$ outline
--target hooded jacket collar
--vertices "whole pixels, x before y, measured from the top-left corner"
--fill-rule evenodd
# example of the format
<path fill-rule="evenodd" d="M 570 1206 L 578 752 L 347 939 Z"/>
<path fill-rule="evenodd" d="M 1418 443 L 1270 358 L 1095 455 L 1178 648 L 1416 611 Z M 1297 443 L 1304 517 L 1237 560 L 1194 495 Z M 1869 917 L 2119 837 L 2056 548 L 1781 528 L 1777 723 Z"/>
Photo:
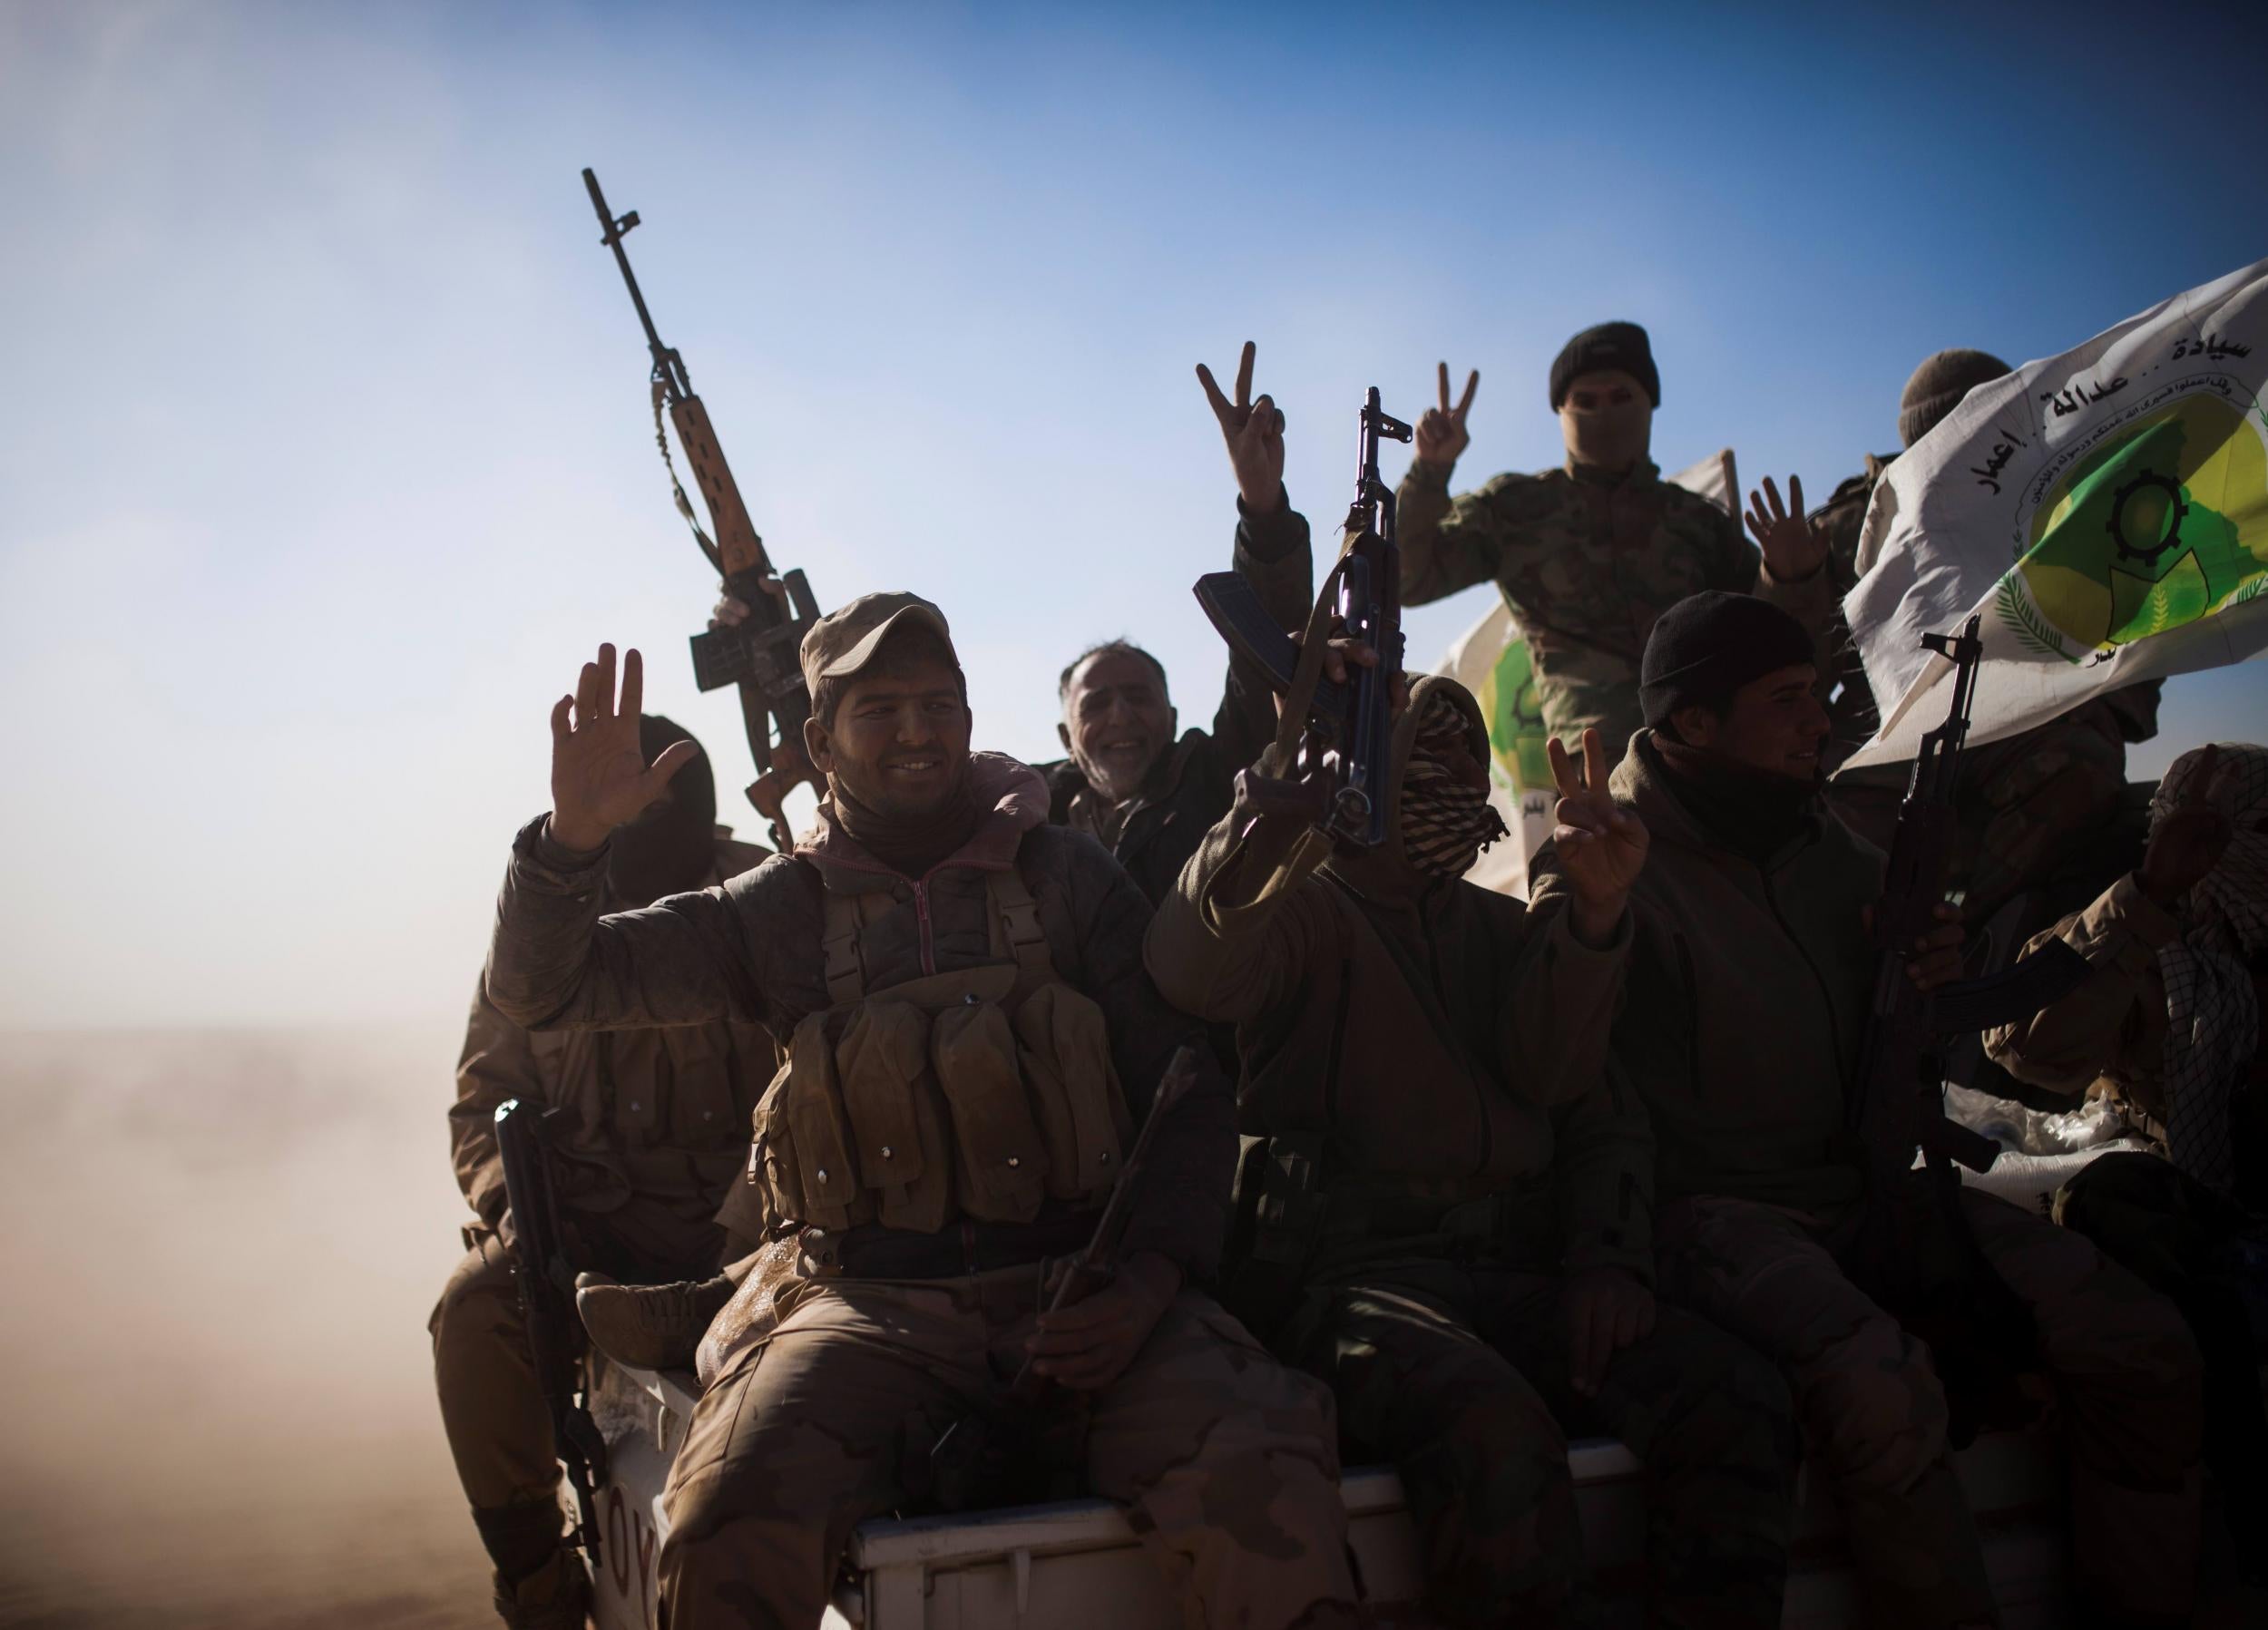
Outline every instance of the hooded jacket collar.
<path fill-rule="evenodd" d="M 985 813 L 968 839 L 916 883 L 953 867 L 998 872 L 1010 868 L 1026 834 L 1047 820 L 1048 786 L 1039 772 L 1005 755 L 980 751 L 970 754 L 970 784 Z M 821 800 L 813 825 L 797 840 L 796 854 L 817 867 L 825 883 L 852 892 L 872 885 L 863 880 L 877 874 L 904 877 L 853 839 L 836 818 L 830 800 Z"/>
<path fill-rule="evenodd" d="M 1677 795 L 1653 744 L 1657 732 L 1649 726 L 1633 735 L 1623 760 L 1609 776 L 1609 790 L 1621 801 L 1634 807 L 1653 839 L 1749 864 L 1755 864 L 1721 843 Z M 1775 871 L 1797 851 L 1818 839 L 1822 822 L 1816 795 L 1810 800 L 1799 833 L 1762 863 L 1762 870 Z"/>

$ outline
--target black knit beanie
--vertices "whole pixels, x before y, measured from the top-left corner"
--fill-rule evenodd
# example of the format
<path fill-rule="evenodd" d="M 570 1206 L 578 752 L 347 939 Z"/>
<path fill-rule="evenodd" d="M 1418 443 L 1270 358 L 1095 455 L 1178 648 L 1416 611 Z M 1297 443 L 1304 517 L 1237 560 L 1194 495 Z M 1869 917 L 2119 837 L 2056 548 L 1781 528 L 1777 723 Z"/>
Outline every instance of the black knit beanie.
<path fill-rule="evenodd" d="M 1618 370 L 1631 375 L 1645 387 L 1654 407 L 1659 409 L 1661 397 L 1658 377 L 1647 331 L 1637 324 L 1618 321 L 1602 324 L 1582 331 L 1569 341 L 1553 363 L 1549 374 L 1550 407 L 1555 413 L 1560 409 L 1573 379 L 1586 373 Z"/>
<path fill-rule="evenodd" d="M 1901 395 L 1899 427 L 1903 444 L 1910 448 L 1954 409 L 1970 390 L 2010 373 L 2009 365 L 1993 355 L 1972 349 L 1954 348 L 1939 351 L 1925 359 L 1912 373 Z"/>
<path fill-rule="evenodd" d="M 1641 671 L 1641 703 L 1646 724 L 1660 729 L 1677 708 L 1697 704 L 1721 709 L 1742 686 L 1783 669 L 1814 662 L 1813 644 L 1802 625 L 1782 610 L 1752 595 L 1706 591 L 1680 600 L 1656 620 L 1644 650 Z"/>

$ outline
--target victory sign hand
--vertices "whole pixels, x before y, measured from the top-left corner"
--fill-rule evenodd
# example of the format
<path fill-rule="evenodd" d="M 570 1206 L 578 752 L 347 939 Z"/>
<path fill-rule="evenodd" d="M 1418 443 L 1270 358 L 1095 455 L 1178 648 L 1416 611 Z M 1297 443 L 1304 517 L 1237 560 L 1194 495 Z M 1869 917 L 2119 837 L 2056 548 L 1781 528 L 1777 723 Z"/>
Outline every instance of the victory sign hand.
<path fill-rule="evenodd" d="M 1810 578 L 1823 565 L 1828 550 L 1824 539 L 1814 532 L 1805 518 L 1800 479 L 1791 474 L 1788 504 L 1784 508 L 1777 487 L 1770 476 L 1765 478 L 1761 495 L 1752 489 L 1746 523 L 1757 542 L 1773 577 L 1783 584 Z"/>
<path fill-rule="evenodd" d="M 1465 423 L 1478 386 L 1478 370 L 1471 372 L 1462 395 L 1452 408 L 1451 402 L 1449 369 L 1445 361 L 1439 365 L 1438 379 L 1439 405 L 1427 409 L 1415 427 L 1414 454 L 1415 460 L 1448 472 L 1469 444 L 1471 439 Z"/>
<path fill-rule="evenodd" d="M 662 795 L 674 775 L 700 751 L 690 740 L 672 743 L 650 767 L 644 761 L 639 735 L 642 703 L 642 660 L 635 648 L 622 654 L 620 702 L 616 702 L 616 652 L 611 644 L 601 645 L 596 661 L 583 665 L 574 695 L 560 698 L 552 712 L 552 751 L 551 835 L 566 848 L 585 851 L 600 848 L 615 827 L 630 821 Z"/>
<path fill-rule="evenodd" d="M 1253 401 L 1249 395 L 1256 355 L 1256 344 L 1247 340 L 1242 349 L 1233 403 L 1222 393 L 1209 369 L 1200 362 L 1195 369 L 1222 430 L 1245 508 L 1254 515 L 1272 513 L 1285 502 L 1283 416 L 1268 395 Z"/>
<path fill-rule="evenodd" d="M 1617 804 L 1608 787 L 1609 769 L 1598 731 L 1586 727 L 1581 741 L 1583 758 L 1579 766 L 1556 735 L 1547 744 L 1550 768 L 1559 795 L 1552 839 L 1560 869 L 1574 895 L 1571 924 L 1579 940 L 1595 948 L 1608 944 L 1618 924 L 1629 891 L 1642 870 L 1650 838 L 1639 816 Z"/>

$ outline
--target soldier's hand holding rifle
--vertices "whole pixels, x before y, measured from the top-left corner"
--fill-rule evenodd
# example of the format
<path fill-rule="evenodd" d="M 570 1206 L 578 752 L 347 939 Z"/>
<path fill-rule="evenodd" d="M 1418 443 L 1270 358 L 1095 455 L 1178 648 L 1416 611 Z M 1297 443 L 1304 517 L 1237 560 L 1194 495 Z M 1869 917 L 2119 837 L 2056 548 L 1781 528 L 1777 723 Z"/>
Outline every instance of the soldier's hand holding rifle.
<path fill-rule="evenodd" d="M 1579 766 L 1556 735 L 1548 743 L 1549 762 L 1559 795 L 1552 839 L 1560 867 L 1573 895 L 1569 926 L 1579 942 L 1598 949 L 1609 943 L 1626 907 L 1628 893 L 1643 868 L 1649 842 L 1647 830 L 1636 813 L 1618 805 L 1608 787 L 1609 769 L 1602 739 L 1596 728 L 1586 728 L 1581 738 L 1582 761 Z"/>
<path fill-rule="evenodd" d="M 1438 366 L 1438 406 L 1428 408 L 1416 425 L 1413 449 L 1415 461 L 1438 469 L 1446 476 L 1471 441 L 1465 420 L 1477 390 L 1478 370 L 1471 371 L 1461 397 L 1452 407 L 1450 396 L 1450 373 L 1445 360 Z"/>
<path fill-rule="evenodd" d="M 1181 1287 L 1181 1272 L 1168 1258 L 1155 1253 L 1139 1253 L 1121 1264 L 1109 1284 L 1070 1305 L 1043 1312 L 1038 1319 L 1039 1329 L 1027 1343 L 1033 1371 L 1073 1391 L 1096 1391 L 1110 1384 L 1125 1371 Z"/>
<path fill-rule="evenodd" d="M 1746 522 L 1774 580 L 1785 584 L 1807 580 L 1822 567 L 1827 555 L 1826 541 L 1813 531 L 1805 517 L 1799 476 L 1790 475 L 1788 503 L 1784 507 L 1777 487 L 1770 476 L 1765 478 L 1761 493 L 1752 490 Z"/>
<path fill-rule="evenodd" d="M 639 735 L 642 699 L 642 660 L 635 648 L 622 654 L 620 706 L 616 702 L 616 652 L 611 644 L 601 645 L 596 661 L 583 665 L 574 695 L 561 698 L 552 711 L 552 745 L 551 836 L 569 850 L 593 851 L 603 844 L 613 829 L 630 821 L 663 795 L 675 774 L 699 754 L 689 740 L 671 744 L 650 767 L 644 760 Z"/>
<path fill-rule="evenodd" d="M 1267 394 L 1254 400 L 1249 395 L 1256 355 L 1255 342 L 1246 341 L 1242 348 L 1233 403 L 1222 393 L 1209 369 L 1200 362 L 1195 369 L 1223 434 L 1245 508 L 1254 517 L 1273 513 L 1285 503 L 1283 416 Z"/>

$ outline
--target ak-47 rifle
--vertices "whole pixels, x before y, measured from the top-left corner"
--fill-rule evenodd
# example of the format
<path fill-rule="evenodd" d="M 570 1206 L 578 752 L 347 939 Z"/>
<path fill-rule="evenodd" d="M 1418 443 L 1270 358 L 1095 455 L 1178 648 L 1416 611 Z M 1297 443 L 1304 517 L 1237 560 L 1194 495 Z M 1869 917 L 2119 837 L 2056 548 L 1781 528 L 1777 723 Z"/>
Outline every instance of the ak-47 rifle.
<path fill-rule="evenodd" d="M 640 222 L 636 210 L 614 217 L 591 168 L 582 175 L 644 330 L 652 359 L 651 395 L 656 439 L 670 472 L 676 503 L 728 592 L 750 609 L 745 623 L 695 635 L 690 641 L 696 684 L 703 692 L 737 684 L 758 779 L 746 789 L 749 800 L 768 822 L 775 845 L 785 853 L 790 844 L 783 801 L 798 784 L 819 781 L 807 757 L 801 730 L 811 706 L 797 659 L 801 638 L 820 613 L 801 569 L 776 573 L 733 479 L 702 401 L 693 392 L 680 354 L 660 341 L 621 240 Z M 702 529 L 676 472 L 661 421 L 665 406 L 707 506 L 715 537 Z"/>
<path fill-rule="evenodd" d="M 601 1558 L 595 1494 L 610 1475 L 605 1440 L 590 1412 L 578 1357 L 580 1323 L 574 1303 L 575 1269 L 562 1240 L 543 1142 L 543 1120 L 552 1112 L 515 1098 L 500 1105 L 494 1118 L 514 1236 L 513 1264 L 535 1374 L 552 1422 L 556 1449 L 577 1499 L 577 1539 L 595 1571 Z"/>
<path fill-rule="evenodd" d="M 1342 554 L 1325 581 L 1303 641 L 1297 647 L 1268 614 L 1249 582 L 1236 571 L 1206 574 L 1196 584 L 1196 596 L 1218 631 L 1237 651 L 1256 663 L 1286 698 L 1279 726 L 1277 761 L 1286 768 L 1281 780 L 1243 772 L 1244 800 L 1258 812 L 1296 815 L 1339 844 L 1365 849 L 1384 842 L 1393 693 L 1401 679 L 1403 658 L 1394 492 L 1381 478 L 1377 461 L 1380 438 L 1411 441 L 1412 427 L 1383 412 L 1379 390 L 1372 387 L 1360 414 L 1357 491 L 1346 520 Z M 1351 664 L 1344 685 L 1323 677 L 1321 659 L 1335 631 L 1375 654 L 1374 665 Z"/>
<path fill-rule="evenodd" d="M 1982 649 L 1973 615 L 1956 635 L 1924 635 L 1923 644 L 1953 663 L 1952 693 L 1945 723 L 1924 735 L 1896 825 L 1872 932 L 1876 974 L 1849 1119 L 1867 1179 L 1867 1212 L 1854 1262 L 1859 1280 L 1935 1347 L 1950 1383 L 1962 1369 L 1982 1369 L 2031 1341 L 2029 1316 L 1982 1257 L 1960 1209 L 1959 1165 L 1980 1173 L 1989 1170 L 1999 1150 L 1990 1139 L 1949 1118 L 1944 1112 L 1944 1041 L 2028 1017 L 2074 990 L 2089 973 L 2086 961 L 2059 939 L 1998 972 L 1921 991 L 1905 972 L 1913 944 L 1935 926 L 1955 837 L 1954 794 Z"/>

